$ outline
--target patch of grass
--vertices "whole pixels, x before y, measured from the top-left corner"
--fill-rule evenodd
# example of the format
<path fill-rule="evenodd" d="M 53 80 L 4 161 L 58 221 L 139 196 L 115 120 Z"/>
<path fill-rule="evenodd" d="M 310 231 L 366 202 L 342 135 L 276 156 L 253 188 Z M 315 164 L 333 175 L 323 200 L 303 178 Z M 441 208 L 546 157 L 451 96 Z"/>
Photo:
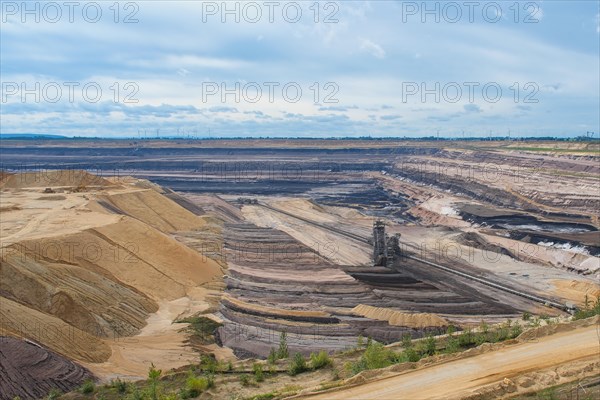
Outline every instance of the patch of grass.
<path fill-rule="evenodd" d="M 310 356 L 311 365 L 312 369 L 317 370 L 328 366 L 332 364 L 332 360 L 331 359 L 326 351 L 321 351 L 318 353 L 311 353 Z"/>
<path fill-rule="evenodd" d="M 251 384 L 251 380 L 250 375 L 246 374 L 242 374 L 241 376 L 240 374 L 240 381 L 243 387 L 244 386 L 250 386 Z"/>
<path fill-rule="evenodd" d="M 600 315 L 600 296 L 598 296 L 595 303 L 591 305 L 587 295 L 586 294 L 583 308 L 581 310 L 577 310 L 572 318 L 575 320 L 583 319 L 592 317 L 596 315 Z"/>
<path fill-rule="evenodd" d="M 62 392 L 58 389 L 54 388 L 50 390 L 50 391 L 47 398 L 49 400 L 55 400 L 59 398 L 62 394 Z M 17 396 L 15 399 L 17 399 L 18 398 L 20 400 L 20 397 Z"/>
<path fill-rule="evenodd" d="M 326 390 L 342 386 L 343 382 L 338 380 L 334 382 L 325 382 L 320 384 L 320 386 L 321 390 Z"/>
<path fill-rule="evenodd" d="M 462 348 L 466 348 L 470 347 L 475 344 L 475 336 L 470 328 L 461 332 L 458 336 L 459 346 Z"/>
<path fill-rule="evenodd" d="M 203 377 L 197 377 L 191 374 L 186 380 L 186 393 L 188 394 L 188 398 L 193 398 L 198 396 L 204 391 L 209 388 L 209 384 L 207 379 Z"/>
<path fill-rule="evenodd" d="M 283 386 L 285 387 L 278 392 L 283 396 L 289 396 L 293 395 L 297 393 L 301 390 L 303 389 L 303 387 L 298 385 L 288 384 L 290 385 Z"/>
<path fill-rule="evenodd" d="M 202 344 L 206 344 L 206 345 L 215 343 L 214 333 L 218 327 L 223 325 L 209 318 L 202 316 L 194 316 L 181 319 L 174 321 L 177 323 L 186 323 L 190 324 L 187 329 L 192 335 L 195 338 Z"/>
<path fill-rule="evenodd" d="M 260 394 L 249 398 L 249 400 L 268 400 L 272 399 L 277 396 L 276 395 L 274 392 L 267 392 L 269 393 Z"/>
<path fill-rule="evenodd" d="M 540 400 L 558 400 L 558 397 L 557 397 L 555 388 L 551 387 L 543 390 L 537 393 L 536 394 L 536 398 Z"/>

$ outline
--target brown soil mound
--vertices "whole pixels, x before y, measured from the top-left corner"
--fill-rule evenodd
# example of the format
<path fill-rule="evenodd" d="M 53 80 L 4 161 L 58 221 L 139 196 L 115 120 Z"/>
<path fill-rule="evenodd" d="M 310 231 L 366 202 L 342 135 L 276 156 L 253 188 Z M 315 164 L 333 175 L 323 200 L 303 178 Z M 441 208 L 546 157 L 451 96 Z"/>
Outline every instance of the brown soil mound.
<path fill-rule="evenodd" d="M 5 298 L 0 297 L 0 316 L 1 326 L 0 335 L 30 339 L 56 352 L 73 359 L 91 362 L 101 362 L 107 360 L 111 354 L 110 347 L 101 339 L 72 326 L 58 318 L 38 311 Z"/>
<path fill-rule="evenodd" d="M 555 292 L 565 298 L 569 299 L 574 302 L 579 306 L 584 306 L 586 295 L 588 300 L 588 306 L 592 306 L 600 295 L 600 285 L 596 283 L 572 280 L 571 281 L 565 280 L 553 280 L 552 282 L 555 286 L 557 288 Z"/>
<path fill-rule="evenodd" d="M 234 298 L 228 295 L 224 295 L 223 300 L 241 309 L 251 312 L 256 312 L 267 315 L 271 315 L 281 317 L 288 317 L 292 316 L 294 317 L 317 318 L 327 318 L 331 315 L 323 311 L 290 310 L 278 308 L 263 306 L 242 301 Z"/>
<path fill-rule="evenodd" d="M 390 325 L 416 328 L 435 327 L 440 327 L 447 326 L 448 322 L 444 319 L 436 314 L 422 313 L 407 313 L 387 308 L 375 307 L 361 304 L 351 309 L 355 314 L 372 319 L 383 321 L 387 321 Z"/>
<path fill-rule="evenodd" d="M 101 177 L 94 175 L 82 170 L 42 170 L 38 171 L 16 174 L 6 174 L 0 182 L 0 188 L 6 188 L 17 189 L 22 188 L 51 187 L 72 187 L 76 188 L 97 187 L 104 187 L 113 185 L 109 181 Z"/>
<path fill-rule="evenodd" d="M 186 295 L 188 289 L 211 281 L 222 274 L 217 263 L 151 227 L 134 219 L 124 217 L 121 222 L 55 238 L 22 241 L 5 249 L 3 261 L 0 265 L 0 288 L 11 297 L 40 311 L 54 315 L 83 330 L 104 337 L 131 335 L 144 326 L 146 314 L 157 311 L 157 305 L 153 300 L 172 300 Z"/>
<path fill-rule="evenodd" d="M 139 220 L 163 232 L 185 231 L 199 229 L 205 225 L 204 220 L 181 206 L 174 201 L 159 193 L 154 190 L 150 189 L 130 192 L 101 195 L 97 196 L 97 203 L 91 203 L 89 207 L 94 211 L 98 211 L 98 204 L 105 211 L 126 215 Z"/>
<path fill-rule="evenodd" d="M 83 381 L 92 377 L 91 373 L 86 369 L 70 361 L 55 353 L 30 342 L 10 337 L 0 337 L 0 386 L 0 399 L 13 399 L 17 397 L 24 399 L 36 399 L 46 396 L 52 387 L 64 392 L 67 392 L 80 385 Z"/>
<path fill-rule="evenodd" d="M 83 172 L 76 180 L 77 174 L 62 175 L 57 171 L 38 177 L 6 176 L 2 185 L 16 189 L 1 191 L 3 203 L 6 199 L 12 208 L 2 216 L 0 264 L 0 334 L 30 339 L 64 356 L 93 364 L 109 360 L 114 340 L 144 332 L 151 314 L 159 312 L 159 303 L 194 295 L 194 308 L 203 301 L 196 298 L 200 287 L 220 280 L 223 273 L 216 262 L 177 240 L 166 232 L 203 228 L 205 221 L 153 188 L 140 188 L 134 180 L 131 185 L 118 186 Z M 77 188 L 92 184 L 107 185 L 101 191 L 90 186 L 82 190 L 64 191 L 64 201 L 46 201 L 57 195 L 40 196 L 40 190 L 18 190 L 36 184 L 44 188 L 67 184 Z M 179 349 L 181 337 L 171 337 L 177 346 L 165 342 L 165 348 Z"/>

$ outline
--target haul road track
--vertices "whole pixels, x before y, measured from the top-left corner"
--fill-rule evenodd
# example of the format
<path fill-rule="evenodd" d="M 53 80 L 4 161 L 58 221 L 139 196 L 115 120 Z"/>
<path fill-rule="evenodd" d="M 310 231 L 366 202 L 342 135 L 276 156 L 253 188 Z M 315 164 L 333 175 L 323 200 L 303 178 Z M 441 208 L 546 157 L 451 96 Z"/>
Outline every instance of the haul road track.
<path fill-rule="evenodd" d="M 404 254 L 401 256 L 424 264 L 477 282 L 493 288 L 499 290 L 518 296 L 522 297 L 535 302 L 567 312 L 574 312 L 573 308 L 550 299 L 546 299 L 536 295 L 513 289 L 496 282 L 478 277 L 463 271 L 458 270 L 422 259 L 408 254 Z M 333 227 L 322 224 L 290 213 L 258 201 L 257 205 L 316 226 L 323 229 L 331 231 L 363 243 L 371 244 L 367 238 Z"/>
<path fill-rule="evenodd" d="M 501 381 L 506 378 L 510 379 L 533 371 L 537 371 L 580 360 L 596 361 L 600 359 L 600 324 L 592 325 L 544 337 L 532 342 L 521 343 L 471 357 L 430 366 L 385 378 L 372 381 L 353 387 L 307 396 L 301 398 L 332 400 L 336 399 L 369 400 L 380 399 L 384 400 L 399 399 L 452 399 L 463 398 L 471 394 L 478 388 Z"/>

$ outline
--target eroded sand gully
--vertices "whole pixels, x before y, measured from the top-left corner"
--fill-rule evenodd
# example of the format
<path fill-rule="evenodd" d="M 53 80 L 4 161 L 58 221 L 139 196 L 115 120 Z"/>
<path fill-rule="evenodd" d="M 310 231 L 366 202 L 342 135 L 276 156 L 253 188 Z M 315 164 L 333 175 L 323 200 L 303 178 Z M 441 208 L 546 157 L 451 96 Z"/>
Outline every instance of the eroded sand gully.
<path fill-rule="evenodd" d="M 0 273 L 2 332 L 29 339 L 80 362 L 102 379 L 120 376 L 132 379 L 145 378 L 150 362 L 166 370 L 186 365 L 198 359 L 198 352 L 188 344 L 188 334 L 180 332 L 187 324 L 174 324 L 173 320 L 208 310 L 218 297 L 222 270 L 218 263 L 174 239 L 172 233 L 208 229 L 210 223 L 169 199 L 161 189 L 143 181 L 128 179 L 113 182 L 83 173 L 75 173 L 61 175 L 18 178 L 13 177 L 3 182 L 1 218 L 2 262 Z M 219 351 L 223 357 L 228 357 L 227 351 Z M 53 193 L 44 193 L 49 186 Z"/>

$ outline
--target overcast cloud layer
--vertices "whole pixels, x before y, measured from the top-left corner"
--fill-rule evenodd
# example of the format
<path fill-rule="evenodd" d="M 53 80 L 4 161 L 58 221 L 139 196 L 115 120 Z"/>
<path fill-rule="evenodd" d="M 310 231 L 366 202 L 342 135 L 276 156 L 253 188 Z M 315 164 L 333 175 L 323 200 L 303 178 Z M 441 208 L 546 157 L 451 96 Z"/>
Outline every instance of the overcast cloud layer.
<path fill-rule="evenodd" d="M 22 2 L 2 2 L 0 65 L 2 86 L 1 133 L 27 132 L 86 136 L 129 137 L 165 135 L 194 136 L 415 136 L 507 136 L 574 136 L 599 131 L 600 88 L 599 73 L 600 17 L 598 1 L 545 1 L 535 2 L 433 2 L 369 1 L 236 2 L 148 1 L 126 2 L 79 2 L 70 9 L 61 2 L 28 2 L 30 13 L 23 13 Z M 235 13 L 224 14 L 223 6 Z"/>

